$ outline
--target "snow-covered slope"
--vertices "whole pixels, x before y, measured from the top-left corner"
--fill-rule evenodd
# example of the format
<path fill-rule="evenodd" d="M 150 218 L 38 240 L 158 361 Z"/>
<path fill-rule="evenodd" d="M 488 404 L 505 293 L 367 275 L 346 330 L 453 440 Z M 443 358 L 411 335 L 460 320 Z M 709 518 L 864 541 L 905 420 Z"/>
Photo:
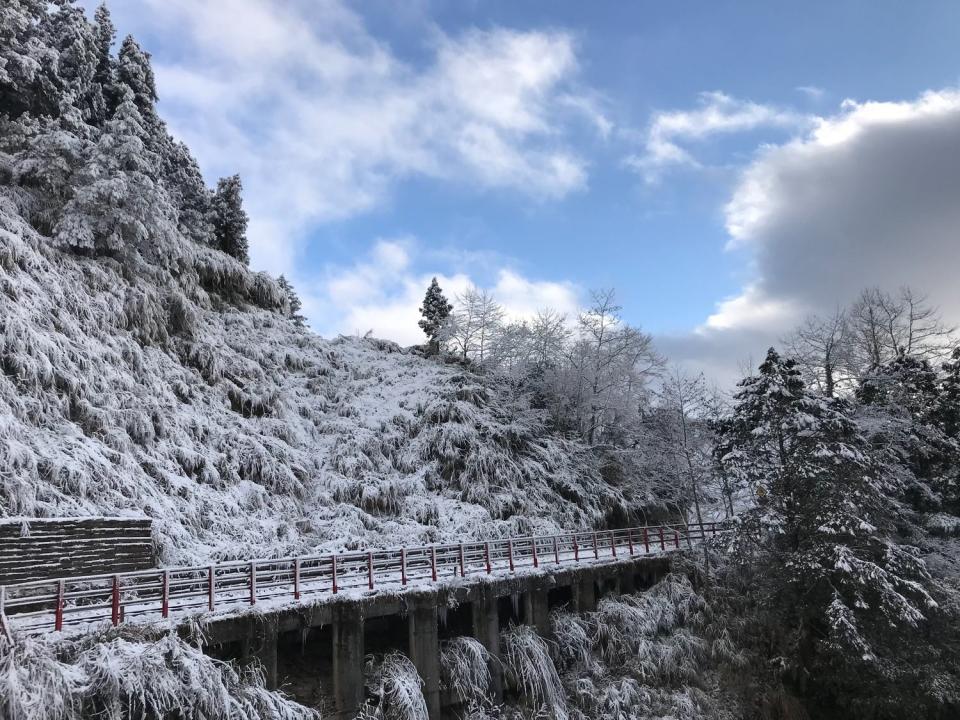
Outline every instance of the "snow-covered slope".
<path fill-rule="evenodd" d="M 270 277 L 251 272 L 227 255 L 180 237 L 178 256 L 161 266 L 136 258 L 92 257 L 58 249 L 21 219 L 14 201 L 0 196 L 0 422 L 0 515 L 29 516 L 145 513 L 153 518 L 164 562 L 296 552 L 313 548 L 422 542 L 455 537 L 601 523 L 606 513 L 622 508 L 623 498 L 603 482 L 582 447 L 547 434 L 538 416 L 508 388 L 463 369 L 379 341 L 349 338 L 327 341 L 295 325 L 283 312 L 286 299 Z"/>

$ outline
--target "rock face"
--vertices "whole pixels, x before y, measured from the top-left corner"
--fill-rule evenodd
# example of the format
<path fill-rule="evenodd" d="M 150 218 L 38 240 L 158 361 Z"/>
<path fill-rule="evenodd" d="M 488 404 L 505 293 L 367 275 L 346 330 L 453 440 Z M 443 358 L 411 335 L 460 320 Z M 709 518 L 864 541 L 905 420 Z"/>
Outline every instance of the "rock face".
<path fill-rule="evenodd" d="M 143 570 L 153 567 L 155 562 L 150 518 L 89 517 L 85 518 L 55 518 L 36 520 L 12 519 L 0 520 L 0 586 L 45 579 Z"/>

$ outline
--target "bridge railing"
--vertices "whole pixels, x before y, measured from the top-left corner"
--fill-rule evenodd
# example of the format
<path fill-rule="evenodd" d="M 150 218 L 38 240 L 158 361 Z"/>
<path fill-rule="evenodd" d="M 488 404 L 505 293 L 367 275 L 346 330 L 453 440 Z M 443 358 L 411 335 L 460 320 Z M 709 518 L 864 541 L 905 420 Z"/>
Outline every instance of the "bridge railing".
<path fill-rule="evenodd" d="M 73 625 L 108 622 L 115 626 L 124 622 L 236 608 L 272 600 L 298 601 L 305 597 L 336 594 L 354 590 L 371 591 L 387 586 L 395 588 L 481 574 L 613 561 L 633 556 L 661 553 L 698 543 L 723 531 L 722 523 L 652 526 L 538 536 L 512 537 L 483 541 L 245 561 L 228 561 L 204 566 L 163 568 L 141 571 L 30 582 L 0 588 L 0 629 L 7 628 L 12 617 L 19 632 L 45 632 Z"/>

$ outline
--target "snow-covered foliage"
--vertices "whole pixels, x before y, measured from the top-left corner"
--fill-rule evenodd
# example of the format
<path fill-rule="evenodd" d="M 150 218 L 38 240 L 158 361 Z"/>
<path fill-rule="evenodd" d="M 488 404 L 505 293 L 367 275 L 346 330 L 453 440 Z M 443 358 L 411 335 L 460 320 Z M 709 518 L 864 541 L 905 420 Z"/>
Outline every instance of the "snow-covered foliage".
<path fill-rule="evenodd" d="M 566 696 L 547 644 L 532 627 L 525 625 L 512 625 L 501 633 L 501 650 L 507 682 L 517 688 L 531 711 L 554 720 L 566 720 L 570 717 L 568 712 Z"/>
<path fill-rule="evenodd" d="M 422 690 L 422 681 L 415 667 L 409 658 L 398 652 L 393 652 L 378 660 L 371 657 L 368 666 L 368 684 L 375 700 L 365 704 L 358 716 L 358 720 L 429 720 L 428 709 Z"/>
<path fill-rule="evenodd" d="M 0 648 L 0 717 L 16 720 L 77 720 L 94 717 L 110 720 L 141 718 L 145 720 L 180 717 L 196 720 L 319 720 L 318 714 L 266 689 L 262 673 L 256 665 L 241 668 L 212 659 L 171 633 L 158 641 L 132 635 L 131 631 L 111 632 L 106 635 L 87 636 L 81 639 L 51 643 L 39 638 L 23 638 L 16 644 Z"/>
<path fill-rule="evenodd" d="M 739 588 L 752 605 L 739 607 L 739 613 L 753 613 L 758 621 L 746 634 L 778 659 L 781 679 L 817 713 L 826 716 L 847 707 L 875 717 L 899 717 L 907 706 L 899 694 L 911 693 L 910 709 L 925 712 L 960 699 L 954 655 L 957 644 L 955 633 L 932 633 L 933 628 L 952 626 L 957 619 L 955 577 L 960 565 L 931 542 L 918 511 L 951 508 L 949 473 L 957 464 L 948 460 L 952 440 L 941 431 L 933 414 L 938 378 L 925 361 L 900 355 L 865 377 L 852 399 L 827 398 L 806 388 L 793 361 L 782 359 L 771 349 L 758 374 L 741 382 L 733 413 L 721 425 L 717 454 L 727 475 L 752 489 L 756 503 L 738 518 L 734 553 L 743 574 Z M 939 565 L 938 578 L 931 573 L 927 558 Z M 921 634 L 935 640 L 917 642 Z M 935 523 L 950 526 L 942 517 Z"/>
<path fill-rule="evenodd" d="M 714 623 L 709 605 L 694 589 L 685 574 L 670 574 L 647 592 L 603 599 L 595 612 L 577 615 L 564 611 L 555 611 L 552 616 L 554 643 L 552 650 L 569 702 L 569 717 L 574 718 L 618 718 L 624 720 L 655 718 L 731 718 L 739 716 L 739 708 L 734 697 L 722 689 L 717 668 L 721 665 L 736 666 L 742 663 L 741 656 L 721 627 Z"/>
<path fill-rule="evenodd" d="M 468 709 L 481 708 L 488 705 L 492 687 L 491 664 L 498 662 L 480 642 L 471 637 L 461 636 L 445 642 L 441 648 L 440 661 L 443 687 L 453 693 Z"/>

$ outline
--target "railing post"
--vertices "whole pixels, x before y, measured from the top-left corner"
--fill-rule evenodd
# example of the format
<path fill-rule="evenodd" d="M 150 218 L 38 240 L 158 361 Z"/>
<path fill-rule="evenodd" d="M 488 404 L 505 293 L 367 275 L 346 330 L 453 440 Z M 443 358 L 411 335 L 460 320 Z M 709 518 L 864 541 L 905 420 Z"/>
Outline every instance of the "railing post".
<path fill-rule="evenodd" d="M 553 538 L 553 546 L 555 558 L 555 564 L 560 565 L 560 560 L 558 540 L 556 534 Z"/>
<path fill-rule="evenodd" d="M 213 612 L 215 605 L 215 569 L 213 565 L 208 566 L 208 610 Z"/>
<path fill-rule="evenodd" d="M 512 573 L 514 570 L 513 543 L 512 538 L 508 538 L 508 550 L 509 568 Z"/>
<path fill-rule="evenodd" d="M 461 543 L 459 546 L 459 560 L 460 576 L 465 578 L 465 566 L 464 545 Z"/>
<path fill-rule="evenodd" d="M 55 630 L 58 631 L 62 630 L 63 626 L 64 599 L 65 585 L 64 580 L 60 579 L 57 584 L 57 593 L 55 613 Z M 3 614 L 3 596 L 5 593 L 5 588 L 0 587 L 0 614 Z"/>
<path fill-rule="evenodd" d="M 645 550 L 645 554 L 649 554 L 649 539 L 648 528 L 644 525 L 643 532 L 643 539 Z"/>
<path fill-rule="evenodd" d="M 531 539 L 532 555 L 534 569 L 539 567 L 539 562 L 536 537 L 532 537 Z"/>
<path fill-rule="evenodd" d="M 331 564 L 332 586 L 332 593 L 337 595 L 338 591 L 337 562 L 336 555 L 331 555 Z"/>
<path fill-rule="evenodd" d="M 294 559 L 294 600 L 300 600 L 300 584 L 301 562 L 299 556 Z"/>
<path fill-rule="evenodd" d="M 678 550 L 680 546 L 680 535 L 678 530 L 674 531 L 675 546 Z"/>
<path fill-rule="evenodd" d="M 579 545 L 576 534 L 575 532 L 573 539 L 574 552 L 575 558 L 575 562 L 579 562 L 580 559 L 579 554 Z"/>
<path fill-rule="evenodd" d="M 249 562 L 249 587 L 250 591 L 249 604 L 253 606 L 256 602 L 256 560 Z"/>
<path fill-rule="evenodd" d="M 628 533 L 627 537 L 628 541 L 629 554 L 631 557 L 634 556 L 634 548 L 632 534 L 632 529 L 628 529 Z"/>
<path fill-rule="evenodd" d="M 592 535 L 593 548 L 595 559 L 599 559 L 598 543 L 597 532 L 594 531 Z"/>
<path fill-rule="evenodd" d="M 368 588 L 373 591 L 374 588 L 374 573 L 373 566 L 372 551 L 368 550 L 367 557 L 368 581 Z"/>
<path fill-rule="evenodd" d="M 612 529 L 610 532 L 610 538 L 612 557 L 615 558 L 617 557 L 617 553 L 615 539 L 615 534 Z"/>
<path fill-rule="evenodd" d="M 112 585 L 112 610 L 111 619 L 114 626 L 118 625 L 120 621 L 120 584 L 119 575 L 114 575 Z"/>
<path fill-rule="evenodd" d="M 403 547 L 400 552 L 401 552 L 401 575 L 402 585 L 405 586 L 407 585 L 407 573 L 406 552 Z"/>
<path fill-rule="evenodd" d="M 661 525 L 659 528 L 659 536 L 661 548 L 661 551 L 665 551 L 664 533 L 664 529 Z"/>
<path fill-rule="evenodd" d="M 717 525 L 715 522 L 711 524 L 713 537 L 714 536 L 715 537 L 717 533 Z"/>
<path fill-rule="evenodd" d="M 489 575 L 492 571 L 492 567 L 491 563 L 490 554 L 489 542 L 485 542 L 484 547 L 485 561 L 486 571 Z"/>
<path fill-rule="evenodd" d="M 169 571 L 165 569 L 162 574 L 162 597 L 161 614 L 163 618 L 167 618 L 169 615 Z"/>
<path fill-rule="evenodd" d="M 436 549 L 434 545 L 431 545 L 430 552 L 431 550 L 431 565 L 432 581 L 436 583 L 437 579 Z"/>

